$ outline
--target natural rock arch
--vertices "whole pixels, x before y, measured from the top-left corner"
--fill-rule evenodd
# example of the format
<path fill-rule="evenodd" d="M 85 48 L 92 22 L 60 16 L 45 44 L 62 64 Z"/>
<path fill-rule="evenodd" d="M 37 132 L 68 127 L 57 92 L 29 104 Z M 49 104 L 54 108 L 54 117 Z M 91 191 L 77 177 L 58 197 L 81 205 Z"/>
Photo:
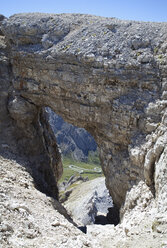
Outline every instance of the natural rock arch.
<path fill-rule="evenodd" d="M 100 157 L 103 171 L 106 178 L 106 183 L 114 202 L 119 208 L 125 201 L 126 192 L 139 182 L 144 180 L 154 191 L 155 180 L 154 175 L 156 162 L 163 149 L 157 154 L 154 150 L 154 145 L 160 134 L 160 124 L 166 108 L 166 97 L 165 93 L 167 89 L 166 58 L 167 23 L 146 23 L 126 21 L 121 21 L 116 19 L 82 15 L 19 14 L 11 17 L 3 22 L 2 29 L 8 43 L 9 55 L 12 67 L 13 89 L 10 97 L 8 106 L 10 114 L 20 127 L 29 133 L 20 137 L 22 146 L 27 145 L 30 140 L 27 136 L 31 133 L 31 145 L 37 138 L 37 131 L 40 126 L 39 119 L 43 118 L 40 113 L 43 107 L 49 107 L 68 122 L 87 129 L 94 137 L 100 149 Z M 61 173 L 61 167 L 60 163 L 55 163 L 55 173 L 57 180 Z M 150 133 L 155 132 L 155 140 L 151 142 Z M 37 150 L 43 145 L 38 145 Z M 53 138 L 51 135 L 50 142 Z"/>

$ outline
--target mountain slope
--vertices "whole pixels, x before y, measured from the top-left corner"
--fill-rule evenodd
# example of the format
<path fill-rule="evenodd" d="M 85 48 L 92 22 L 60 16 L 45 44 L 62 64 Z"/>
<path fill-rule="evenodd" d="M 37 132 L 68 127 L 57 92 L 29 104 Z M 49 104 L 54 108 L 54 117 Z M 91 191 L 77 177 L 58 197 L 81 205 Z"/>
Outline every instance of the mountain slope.
<path fill-rule="evenodd" d="M 97 145 L 94 139 L 85 129 L 76 127 L 64 121 L 61 117 L 57 115 L 49 108 L 47 108 L 47 112 L 49 113 L 49 121 L 52 128 L 55 134 L 57 142 L 61 151 L 63 155 L 68 155 L 72 156 L 73 159 L 81 161 L 87 161 L 89 152 L 92 151 L 96 151 L 97 149 Z"/>
<path fill-rule="evenodd" d="M 31 170 L 27 161 L 25 161 L 23 157 L 19 159 L 19 163 L 15 161 L 16 157 L 8 153 L 6 159 L 4 156 L 0 156 L 0 226 L 0 238 L 1 248 L 26 248 L 30 247 L 41 248 L 53 248 L 93 247 L 98 247 L 97 242 L 92 240 L 87 237 L 63 216 L 58 211 L 67 216 L 65 209 L 56 201 L 42 193 L 35 188 L 33 179 L 29 173 Z"/>

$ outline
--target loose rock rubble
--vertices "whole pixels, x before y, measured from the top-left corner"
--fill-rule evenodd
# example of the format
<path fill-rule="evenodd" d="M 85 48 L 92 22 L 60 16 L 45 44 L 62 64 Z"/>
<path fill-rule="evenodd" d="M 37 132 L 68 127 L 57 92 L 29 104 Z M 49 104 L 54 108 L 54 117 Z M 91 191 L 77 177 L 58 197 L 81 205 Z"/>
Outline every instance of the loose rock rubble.
<path fill-rule="evenodd" d="M 74 220 L 79 224 L 84 226 L 86 225 L 95 223 L 96 216 L 101 215 L 106 216 L 108 212 L 108 208 L 109 208 L 113 206 L 112 199 L 109 195 L 109 193 L 105 185 L 105 181 L 104 177 L 100 177 L 93 180 L 86 182 L 83 183 L 74 188 L 72 192 L 64 203 L 65 208 L 66 208 Z"/>
<path fill-rule="evenodd" d="M 13 156 L 8 154 L 8 159 L 0 155 L 0 242 L 2 248 L 12 248 L 35 247 L 61 248 L 68 247 L 66 248 L 81 247 L 99 247 L 97 241 L 87 237 L 63 216 L 58 211 L 62 213 L 63 207 L 57 202 L 39 191 L 35 188 L 33 179 L 27 170 L 29 167 L 28 163 L 22 159 L 18 162 L 12 159 Z"/>

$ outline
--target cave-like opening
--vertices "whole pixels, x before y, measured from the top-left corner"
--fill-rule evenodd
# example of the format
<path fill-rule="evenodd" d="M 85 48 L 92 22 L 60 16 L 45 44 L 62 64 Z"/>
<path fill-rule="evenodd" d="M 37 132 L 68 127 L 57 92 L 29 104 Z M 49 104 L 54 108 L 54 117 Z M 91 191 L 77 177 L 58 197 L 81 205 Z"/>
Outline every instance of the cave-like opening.
<path fill-rule="evenodd" d="M 76 222 L 83 226 L 90 224 L 99 224 L 103 225 L 108 224 L 112 224 L 117 225 L 119 222 L 119 210 L 114 207 L 111 196 L 106 188 L 104 176 L 101 167 L 98 151 L 98 147 L 93 137 L 85 129 L 74 126 L 64 121 L 62 117 L 54 113 L 50 108 L 46 108 L 46 111 L 49 117 L 49 123 L 56 137 L 57 143 L 62 157 L 63 167 L 63 175 L 58 184 L 59 192 L 59 201 L 64 205 Z M 82 191 L 82 199 L 80 202 L 77 191 Z M 80 210 L 84 208 L 84 212 Z"/>

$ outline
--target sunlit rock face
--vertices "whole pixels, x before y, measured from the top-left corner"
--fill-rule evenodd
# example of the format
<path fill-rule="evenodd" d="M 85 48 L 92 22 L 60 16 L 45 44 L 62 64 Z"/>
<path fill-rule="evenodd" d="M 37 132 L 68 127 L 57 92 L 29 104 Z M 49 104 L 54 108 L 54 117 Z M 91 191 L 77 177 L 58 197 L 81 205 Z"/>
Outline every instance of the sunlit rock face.
<path fill-rule="evenodd" d="M 44 107 L 49 107 L 58 114 L 66 121 L 87 130 L 94 136 L 99 148 L 102 167 L 106 180 L 106 184 L 115 203 L 119 208 L 124 201 L 127 192 L 140 181 L 145 181 L 153 191 L 156 189 L 161 190 L 160 181 L 157 175 L 157 165 L 165 143 L 159 142 L 154 148 L 157 138 L 166 133 L 166 121 L 165 114 L 167 103 L 167 71 L 166 59 L 167 53 L 167 23 L 150 23 L 126 21 L 122 21 L 112 18 L 105 18 L 87 15 L 71 14 L 54 15 L 46 14 L 18 14 L 3 21 L 2 31 L 7 40 L 12 71 L 13 92 L 8 105 L 12 117 L 18 121 L 24 121 L 17 115 L 13 115 L 13 111 L 20 98 L 38 110 L 33 118 L 39 119 L 39 110 Z"/>
<path fill-rule="evenodd" d="M 76 127 L 73 125 L 66 122 L 59 116 L 54 113 L 50 108 L 46 108 L 46 110 L 49 115 L 49 122 L 56 137 L 56 140 L 62 155 L 63 156 L 69 156 L 73 159 L 77 161 L 89 162 L 88 161 L 90 153 L 94 156 L 98 156 L 97 146 L 97 145 L 94 139 L 85 129 Z M 98 161 L 98 157 L 97 158 L 97 163 Z"/>

